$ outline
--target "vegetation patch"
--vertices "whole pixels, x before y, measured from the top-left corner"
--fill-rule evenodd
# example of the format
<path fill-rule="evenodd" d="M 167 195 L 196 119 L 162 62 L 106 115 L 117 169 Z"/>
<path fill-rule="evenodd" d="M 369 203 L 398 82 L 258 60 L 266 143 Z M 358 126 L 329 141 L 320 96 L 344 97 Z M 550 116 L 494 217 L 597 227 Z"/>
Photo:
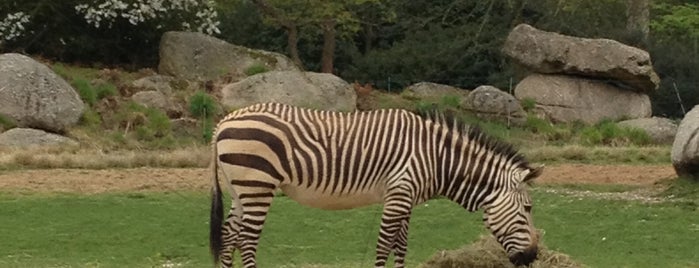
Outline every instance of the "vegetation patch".
<path fill-rule="evenodd" d="M 244 70 L 244 72 L 247 76 L 251 76 L 257 74 L 264 73 L 269 71 L 269 68 L 265 65 L 261 63 L 254 63 L 254 64 L 248 67 Z"/>

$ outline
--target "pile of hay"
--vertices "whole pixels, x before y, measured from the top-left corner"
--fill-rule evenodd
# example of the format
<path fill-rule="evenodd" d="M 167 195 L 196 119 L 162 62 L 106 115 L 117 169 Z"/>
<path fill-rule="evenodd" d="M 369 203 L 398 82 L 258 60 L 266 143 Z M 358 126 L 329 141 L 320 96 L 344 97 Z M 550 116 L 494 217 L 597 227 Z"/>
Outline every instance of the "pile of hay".
<path fill-rule="evenodd" d="M 476 268 L 499 268 L 504 267 L 508 268 L 515 267 L 509 260 L 501 245 L 497 242 L 493 236 L 483 236 L 477 241 L 461 249 L 448 251 L 442 251 L 435 254 L 426 262 L 419 267 L 424 268 L 463 268 L 467 267 Z M 545 246 L 539 243 L 538 259 L 528 267 L 537 268 L 559 267 L 568 268 L 576 268 L 584 266 L 572 260 L 568 255 L 547 249 Z"/>

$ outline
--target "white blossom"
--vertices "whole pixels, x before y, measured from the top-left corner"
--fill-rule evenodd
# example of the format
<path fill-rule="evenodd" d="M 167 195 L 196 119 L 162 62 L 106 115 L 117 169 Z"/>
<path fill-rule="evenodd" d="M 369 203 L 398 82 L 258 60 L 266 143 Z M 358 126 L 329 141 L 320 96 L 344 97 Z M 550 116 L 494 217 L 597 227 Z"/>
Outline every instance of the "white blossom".
<path fill-rule="evenodd" d="M 13 40 L 19 37 L 24 33 L 25 29 L 25 24 L 29 22 L 30 16 L 23 12 L 9 13 L 4 19 L 0 21 L 0 45 L 4 42 Z"/>
<path fill-rule="evenodd" d="M 158 28 L 164 27 L 161 21 L 174 18 L 178 23 L 177 27 L 181 30 L 189 30 L 194 28 L 201 32 L 209 34 L 220 33 L 219 27 L 218 15 L 215 9 L 215 2 L 211 0 L 207 1 L 195 0 L 100 0 L 90 4 L 83 4 L 75 6 L 76 13 L 82 14 L 87 23 L 92 25 L 98 29 L 102 24 L 111 27 L 114 22 L 119 19 L 124 19 L 134 26 L 151 20 L 158 21 Z"/>

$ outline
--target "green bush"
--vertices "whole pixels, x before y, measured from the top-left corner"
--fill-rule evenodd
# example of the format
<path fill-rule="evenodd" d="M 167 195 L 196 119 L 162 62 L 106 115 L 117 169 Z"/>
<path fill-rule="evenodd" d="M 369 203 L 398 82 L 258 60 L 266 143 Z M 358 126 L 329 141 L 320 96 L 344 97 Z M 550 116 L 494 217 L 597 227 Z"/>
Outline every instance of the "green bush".
<path fill-rule="evenodd" d="M 171 123 L 167 115 L 163 112 L 159 110 L 145 107 L 133 101 L 121 106 L 115 114 L 113 119 L 116 125 L 124 129 L 127 134 L 130 130 L 135 130 L 135 135 L 138 140 L 150 141 L 169 136 L 172 134 L 172 128 Z"/>
<path fill-rule="evenodd" d="M 4 116 L 0 114 L 0 128 L 7 129 L 13 128 L 16 127 L 16 122 L 12 119 L 8 117 Z"/>
<path fill-rule="evenodd" d="M 216 104 L 214 99 L 209 95 L 202 91 L 198 91 L 190 98 L 189 103 L 189 111 L 192 116 L 199 118 L 211 118 L 216 112 Z"/>
<path fill-rule="evenodd" d="M 98 101 L 106 97 L 113 96 L 117 95 L 117 88 L 114 84 L 108 83 L 102 83 L 104 84 L 99 84 L 94 90 Z"/>
<path fill-rule="evenodd" d="M 615 123 L 609 120 L 604 120 L 593 126 L 583 127 L 580 133 L 582 143 L 588 145 L 606 145 L 613 146 L 636 145 L 646 145 L 651 143 L 651 139 L 645 131 L 638 129 L 622 127 L 619 126 Z"/>
<path fill-rule="evenodd" d="M 446 95 L 441 98 L 440 103 L 441 106 L 447 108 L 457 108 L 460 106 L 461 100 L 459 96 L 447 95 Z"/>
<path fill-rule="evenodd" d="M 536 102 L 534 99 L 530 98 L 523 98 L 520 102 L 521 105 L 524 110 L 528 112 L 529 111 L 533 110 L 536 106 Z"/>
<path fill-rule="evenodd" d="M 98 99 L 97 92 L 91 87 L 90 82 L 86 80 L 81 78 L 76 78 L 72 83 L 73 86 L 77 91 L 83 101 L 90 106 L 94 106 Z"/>
<path fill-rule="evenodd" d="M 97 127 L 101 125 L 102 121 L 100 114 L 98 113 L 94 110 L 89 107 L 86 107 L 80 119 L 80 124 L 84 126 L 91 127 Z"/>
<path fill-rule="evenodd" d="M 528 115 L 524 127 L 528 130 L 534 133 L 547 134 L 553 133 L 554 131 L 554 127 L 546 120 L 537 117 L 532 115 Z"/>
<path fill-rule="evenodd" d="M 258 63 L 256 63 L 248 67 L 244 70 L 244 72 L 247 76 L 251 76 L 256 74 L 268 72 L 269 70 L 264 64 Z"/>
<path fill-rule="evenodd" d="M 202 121 L 202 137 L 205 142 L 210 142 L 213 136 L 213 132 L 215 127 L 215 124 L 212 118 L 207 118 L 203 120 Z"/>

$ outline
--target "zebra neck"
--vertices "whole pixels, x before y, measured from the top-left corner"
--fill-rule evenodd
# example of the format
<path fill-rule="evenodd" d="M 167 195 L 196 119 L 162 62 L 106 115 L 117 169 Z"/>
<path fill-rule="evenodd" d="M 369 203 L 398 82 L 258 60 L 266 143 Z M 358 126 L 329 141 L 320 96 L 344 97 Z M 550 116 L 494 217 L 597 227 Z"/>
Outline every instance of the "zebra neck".
<path fill-rule="evenodd" d="M 496 179 L 501 177 L 503 170 L 498 167 L 497 161 L 493 161 L 498 157 L 487 157 L 483 155 L 474 154 L 466 156 L 468 154 L 464 153 L 464 157 L 450 157 L 451 161 L 447 160 L 442 162 L 444 166 L 450 167 L 451 170 L 445 173 L 441 180 L 440 194 L 450 199 L 470 211 L 476 211 L 491 200 L 493 195 L 503 187 L 502 181 Z M 469 150 L 459 150 L 465 152 Z"/>

